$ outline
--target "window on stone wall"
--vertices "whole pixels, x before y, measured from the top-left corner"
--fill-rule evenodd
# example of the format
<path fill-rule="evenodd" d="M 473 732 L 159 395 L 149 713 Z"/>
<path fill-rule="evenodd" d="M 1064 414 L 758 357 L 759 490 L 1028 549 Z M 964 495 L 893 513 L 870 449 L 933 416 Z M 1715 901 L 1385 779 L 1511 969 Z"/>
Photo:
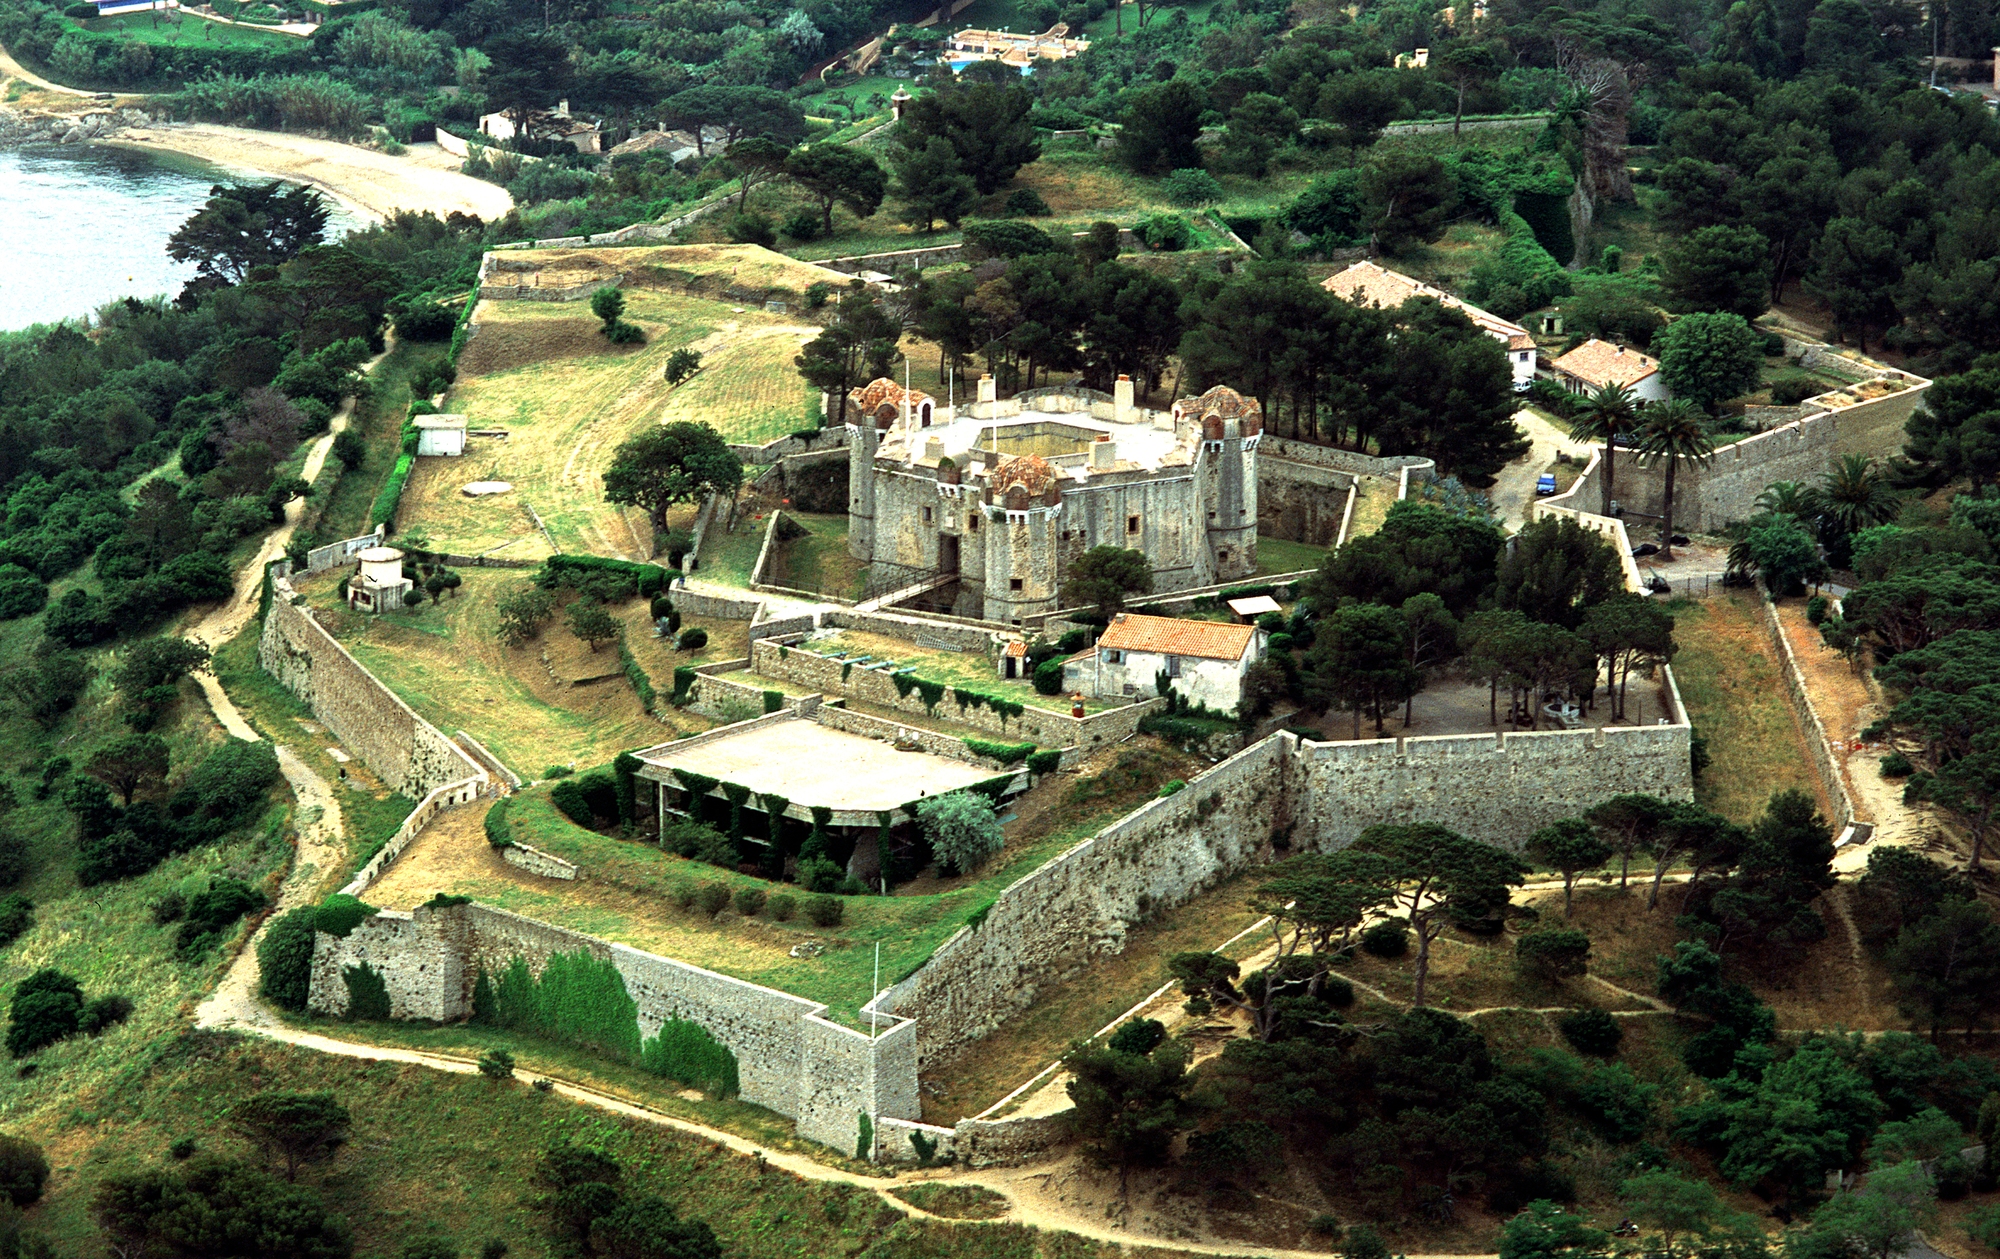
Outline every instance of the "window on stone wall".
<path fill-rule="evenodd" d="M 1128 534 L 1137 534 L 1140 530 L 1140 516 L 1135 514 L 1128 516 L 1127 525 L 1127 530 Z"/>
<path fill-rule="evenodd" d="M 1023 589 L 1023 579 L 1018 577 L 1009 579 L 1009 588 L 1011 592 L 1021 592 Z"/>
<path fill-rule="evenodd" d="M 933 508 L 926 505 L 923 509 L 923 519 L 924 523 L 929 524 L 933 522 Z"/>
<path fill-rule="evenodd" d="M 967 530 L 975 532 L 979 529 L 980 517 L 979 513 L 975 512 L 968 517 L 966 526 Z"/>

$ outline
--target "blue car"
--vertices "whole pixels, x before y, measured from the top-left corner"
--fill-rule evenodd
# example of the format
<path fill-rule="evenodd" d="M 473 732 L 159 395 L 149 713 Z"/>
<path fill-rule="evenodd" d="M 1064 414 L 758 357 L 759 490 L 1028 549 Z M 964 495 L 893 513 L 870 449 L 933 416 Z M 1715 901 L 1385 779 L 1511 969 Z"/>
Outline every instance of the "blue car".
<path fill-rule="evenodd" d="M 1538 477 L 1536 492 L 1537 496 L 1553 496 L 1557 491 L 1556 479 L 1553 473 L 1543 473 Z"/>

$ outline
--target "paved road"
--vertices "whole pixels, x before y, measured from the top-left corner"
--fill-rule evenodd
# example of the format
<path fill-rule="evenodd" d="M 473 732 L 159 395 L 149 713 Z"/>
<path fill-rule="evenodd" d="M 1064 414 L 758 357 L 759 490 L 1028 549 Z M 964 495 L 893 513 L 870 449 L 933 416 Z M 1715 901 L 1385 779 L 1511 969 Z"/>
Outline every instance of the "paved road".
<path fill-rule="evenodd" d="M 1541 472 L 1549 466 L 1559 452 L 1587 458 L 1591 448 L 1568 437 L 1565 431 L 1527 408 L 1521 408 L 1513 418 L 1531 444 L 1528 454 L 1501 469 L 1489 494 L 1495 508 L 1510 531 L 1517 530 L 1527 522 L 1529 508 L 1535 498 L 1535 486 Z"/>

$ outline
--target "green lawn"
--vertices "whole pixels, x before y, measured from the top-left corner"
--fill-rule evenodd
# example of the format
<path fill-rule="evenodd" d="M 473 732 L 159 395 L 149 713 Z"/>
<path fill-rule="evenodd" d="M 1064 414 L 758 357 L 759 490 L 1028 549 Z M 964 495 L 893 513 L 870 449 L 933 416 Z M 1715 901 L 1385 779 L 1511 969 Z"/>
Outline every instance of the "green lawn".
<path fill-rule="evenodd" d="M 786 510 L 785 518 L 796 522 L 808 531 L 806 535 L 783 542 L 767 579 L 770 584 L 858 600 L 866 596 L 866 563 L 847 554 L 849 519 L 845 514 L 819 515 Z"/>
<path fill-rule="evenodd" d="M 253 26 L 229 25 L 191 16 L 170 20 L 165 13 L 147 12 L 70 23 L 79 28 L 94 33 L 115 35 L 141 44 L 199 47 L 302 47 L 305 41 L 299 37 L 275 30 L 261 29 Z"/>
<path fill-rule="evenodd" d="M 343 471 L 340 461 L 329 458 L 321 474 L 319 493 L 325 506 L 314 532 L 325 541 L 356 537 L 370 529 L 369 516 L 374 499 L 398 457 L 401 426 L 410 401 L 409 380 L 417 359 L 428 351 L 426 346 L 400 341 L 370 375 L 371 388 L 366 398 L 357 402 L 349 424 L 366 442 L 367 460 L 358 468 Z"/>
<path fill-rule="evenodd" d="M 1317 569 L 1329 553 L 1326 548 L 1260 535 L 1257 542 L 1258 576 Z"/>

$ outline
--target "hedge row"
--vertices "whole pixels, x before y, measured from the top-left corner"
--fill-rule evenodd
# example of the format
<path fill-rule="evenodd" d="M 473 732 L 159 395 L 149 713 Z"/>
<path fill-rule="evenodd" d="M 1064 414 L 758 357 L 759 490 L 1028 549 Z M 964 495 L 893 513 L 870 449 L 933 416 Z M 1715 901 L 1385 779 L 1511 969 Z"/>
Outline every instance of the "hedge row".
<path fill-rule="evenodd" d="M 512 797 L 503 796 L 491 806 L 484 820 L 484 831 L 490 845 L 495 848 L 511 847 L 512 839 L 507 819 Z"/>
<path fill-rule="evenodd" d="M 546 559 L 536 578 L 537 583 L 545 588 L 573 585 L 589 575 L 604 573 L 630 579 L 638 595 L 649 597 L 663 591 L 671 580 L 679 576 L 679 571 L 648 563 L 641 563 L 587 555 L 553 555 Z"/>
<path fill-rule="evenodd" d="M 967 737 L 962 740 L 967 749 L 978 755 L 991 758 L 1005 765 L 1012 765 L 1023 761 L 1036 751 L 1036 745 L 1031 742 L 1009 744 L 990 741 L 974 737 Z"/>
<path fill-rule="evenodd" d="M 370 519 L 371 525 L 386 525 L 392 528 L 400 497 L 414 463 L 414 455 L 407 453 L 399 454 L 393 469 L 376 498 L 371 511 Z"/>

